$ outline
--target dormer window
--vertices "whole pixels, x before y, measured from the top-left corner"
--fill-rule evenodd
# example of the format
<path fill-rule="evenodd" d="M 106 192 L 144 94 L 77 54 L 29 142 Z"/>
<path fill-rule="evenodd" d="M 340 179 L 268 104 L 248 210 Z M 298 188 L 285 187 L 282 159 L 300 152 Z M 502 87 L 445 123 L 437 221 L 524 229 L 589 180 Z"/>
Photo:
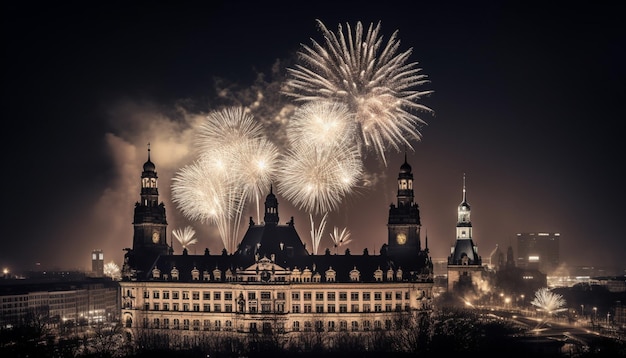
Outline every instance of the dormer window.
<path fill-rule="evenodd" d="M 375 281 L 379 282 L 382 281 L 383 277 L 383 271 L 382 271 L 379 266 L 378 268 L 374 273 L 374 277 Z"/>
<path fill-rule="evenodd" d="M 291 273 L 291 281 L 294 282 L 301 282 L 301 271 L 296 267 Z"/>
<path fill-rule="evenodd" d="M 326 281 L 329 282 L 335 282 L 336 278 L 336 271 L 333 270 L 332 267 L 328 267 L 330 268 L 325 272 Z"/>
<path fill-rule="evenodd" d="M 387 271 L 387 280 L 389 281 L 393 281 L 394 273 L 392 269 L 390 267 Z"/>
<path fill-rule="evenodd" d="M 302 282 L 311 282 L 312 274 L 311 270 L 308 267 L 303 271 L 302 276 Z"/>
<path fill-rule="evenodd" d="M 213 271 L 213 276 L 215 281 L 221 281 L 221 271 L 217 268 L 216 267 Z"/>
<path fill-rule="evenodd" d="M 402 281 L 403 274 L 402 269 L 399 268 L 396 273 L 396 278 L 398 281 Z"/>
<path fill-rule="evenodd" d="M 355 282 L 360 280 L 360 271 L 356 269 L 356 265 L 350 272 L 349 274 L 350 278 L 351 281 L 355 281 Z"/>
<path fill-rule="evenodd" d="M 161 273 L 159 269 L 155 267 L 152 271 L 152 277 L 156 279 L 159 279 Z"/>

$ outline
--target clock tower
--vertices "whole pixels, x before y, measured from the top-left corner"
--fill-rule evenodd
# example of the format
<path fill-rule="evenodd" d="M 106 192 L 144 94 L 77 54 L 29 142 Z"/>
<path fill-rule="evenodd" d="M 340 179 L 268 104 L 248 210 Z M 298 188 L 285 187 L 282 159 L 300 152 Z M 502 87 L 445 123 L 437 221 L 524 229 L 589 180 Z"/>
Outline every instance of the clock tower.
<path fill-rule="evenodd" d="M 409 259 L 413 258 L 421 251 L 420 236 L 421 225 L 419 207 L 414 201 L 413 179 L 412 168 L 407 162 L 406 153 L 404 162 L 401 166 L 397 182 L 398 187 L 397 192 L 397 204 L 391 204 L 389 211 L 387 252 L 389 256 L 400 258 L 404 257 Z"/>
<path fill-rule="evenodd" d="M 148 270 L 159 255 L 164 255 L 171 254 L 171 248 L 166 241 L 167 225 L 165 208 L 163 202 L 158 202 L 158 194 L 157 175 L 156 168 L 150 157 L 150 148 L 148 143 L 148 159 L 143 165 L 143 170 L 141 176 L 141 182 L 140 201 L 135 203 L 133 226 L 134 228 L 133 241 L 133 245 L 132 249 L 125 249 L 129 252 L 125 256 L 125 269 L 129 269 L 141 272 Z"/>

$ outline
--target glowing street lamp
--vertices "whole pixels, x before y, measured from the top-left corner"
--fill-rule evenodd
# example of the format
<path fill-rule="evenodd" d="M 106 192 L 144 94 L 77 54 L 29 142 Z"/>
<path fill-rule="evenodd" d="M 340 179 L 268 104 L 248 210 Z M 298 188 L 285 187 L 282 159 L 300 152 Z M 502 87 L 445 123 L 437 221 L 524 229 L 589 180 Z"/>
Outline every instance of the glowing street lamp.
<path fill-rule="evenodd" d="M 594 321 L 597 321 L 597 307 L 593 307 L 594 315 Z"/>

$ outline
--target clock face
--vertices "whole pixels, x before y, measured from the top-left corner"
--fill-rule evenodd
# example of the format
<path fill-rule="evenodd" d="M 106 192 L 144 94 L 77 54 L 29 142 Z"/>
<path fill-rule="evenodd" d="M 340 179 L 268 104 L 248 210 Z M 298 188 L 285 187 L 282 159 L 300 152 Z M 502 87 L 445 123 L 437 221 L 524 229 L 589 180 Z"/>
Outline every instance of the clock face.
<path fill-rule="evenodd" d="M 152 236 L 152 240 L 155 244 L 159 242 L 159 240 L 160 236 L 158 232 L 154 231 L 156 232 L 153 232 Z"/>
<path fill-rule="evenodd" d="M 396 237 L 396 240 L 399 245 L 404 245 L 406 242 L 406 234 L 404 233 L 398 233 Z"/>

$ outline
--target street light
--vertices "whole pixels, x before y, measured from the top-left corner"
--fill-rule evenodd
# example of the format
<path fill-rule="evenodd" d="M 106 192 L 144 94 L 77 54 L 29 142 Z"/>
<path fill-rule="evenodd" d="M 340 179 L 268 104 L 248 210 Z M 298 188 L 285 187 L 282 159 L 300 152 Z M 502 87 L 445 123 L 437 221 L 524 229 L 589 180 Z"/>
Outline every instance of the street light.
<path fill-rule="evenodd" d="M 581 317 L 584 316 L 584 304 L 581 304 Z"/>
<path fill-rule="evenodd" d="M 597 307 L 593 307 L 594 315 L 594 321 L 597 321 Z"/>

